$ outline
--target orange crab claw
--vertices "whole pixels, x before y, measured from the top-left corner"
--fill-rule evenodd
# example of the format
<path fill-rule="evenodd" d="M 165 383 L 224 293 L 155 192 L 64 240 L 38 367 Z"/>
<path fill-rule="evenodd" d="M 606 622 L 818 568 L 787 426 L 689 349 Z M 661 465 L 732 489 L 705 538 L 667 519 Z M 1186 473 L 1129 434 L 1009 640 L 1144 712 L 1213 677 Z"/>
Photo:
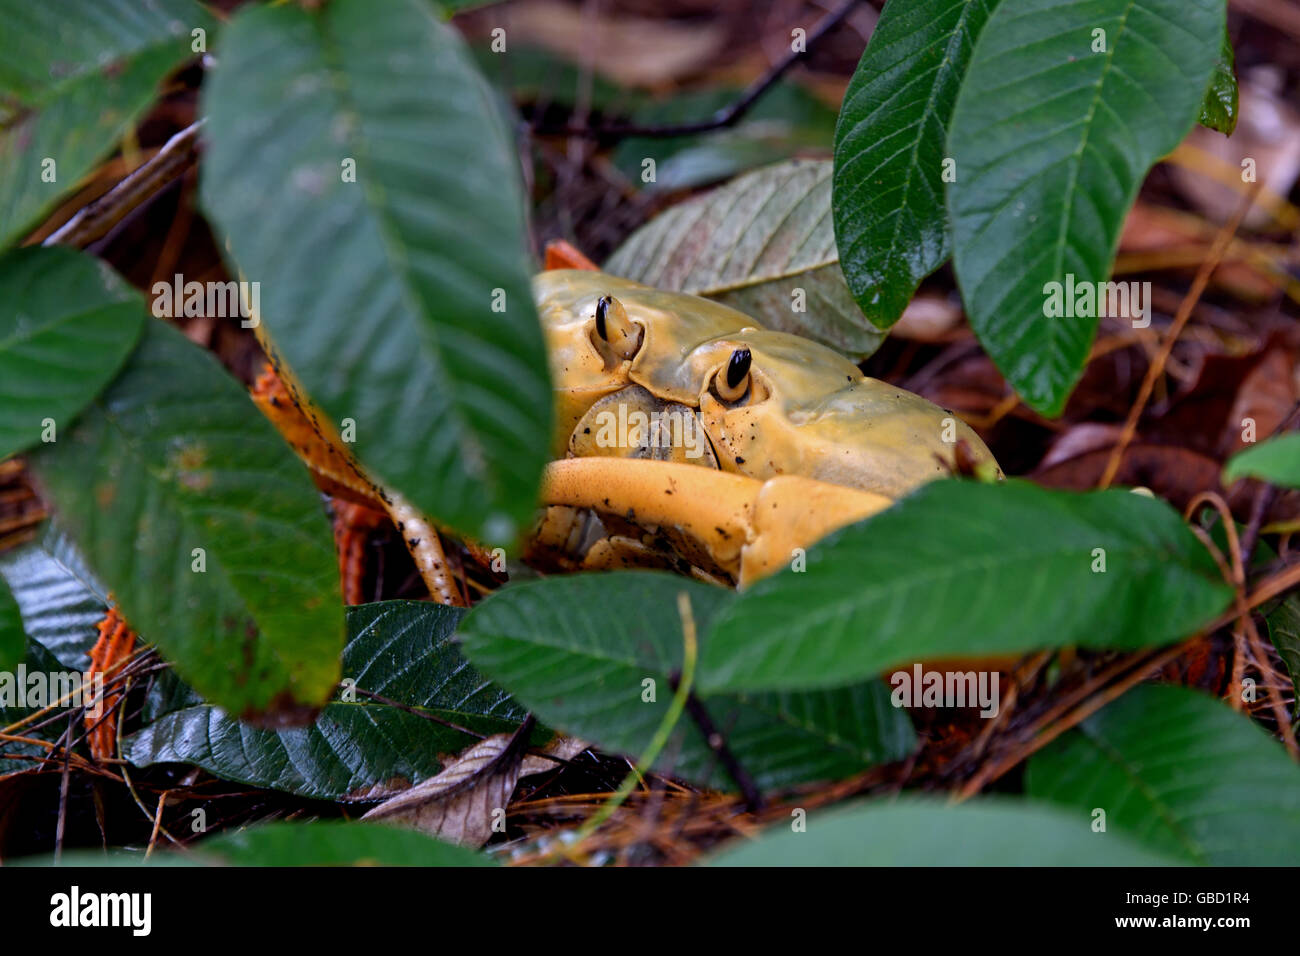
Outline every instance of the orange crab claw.
<path fill-rule="evenodd" d="M 579 457 L 552 462 L 545 468 L 540 494 L 541 503 L 589 509 L 627 518 L 641 524 L 672 528 L 703 546 L 716 564 L 737 579 L 741 588 L 790 564 L 796 549 L 805 548 L 834 530 L 884 510 L 893 502 L 886 496 L 794 475 L 781 475 L 765 480 L 683 463 L 608 457 Z"/>
<path fill-rule="evenodd" d="M 574 269 L 590 271 L 599 271 L 599 267 L 571 244 L 564 240 L 557 239 L 549 241 L 545 247 L 544 270 L 548 271 L 559 269 Z"/>

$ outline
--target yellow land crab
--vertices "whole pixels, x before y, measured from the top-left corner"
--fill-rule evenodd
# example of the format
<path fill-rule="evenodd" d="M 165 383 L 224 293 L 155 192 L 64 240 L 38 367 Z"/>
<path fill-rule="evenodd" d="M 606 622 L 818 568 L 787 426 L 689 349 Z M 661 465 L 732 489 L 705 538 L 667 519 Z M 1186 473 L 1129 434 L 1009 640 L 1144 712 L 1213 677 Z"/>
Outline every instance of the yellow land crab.
<path fill-rule="evenodd" d="M 752 317 L 704 298 L 654 289 L 597 271 L 579 255 L 562 247 L 548 251 L 548 265 L 576 265 L 580 268 L 549 268 L 534 279 L 533 291 L 548 347 L 555 392 L 556 432 L 538 498 L 544 510 L 524 554 L 529 564 L 563 568 L 670 567 L 725 584 L 744 585 L 788 565 L 801 549 L 841 526 L 871 515 L 924 482 L 943 477 L 962 465 L 1001 474 L 979 436 L 953 414 L 912 393 L 865 376 L 854 364 L 830 349 L 797 336 L 763 329 Z M 388 513 L 398 527 L 435 599 L 463 604 L 466 597 L 453 580 L 435 527 L 398 495 L 375 485 L 343 449 L 327 422 L 269 369 L 254 389 L 254 397 L 312 468 L 324 490 Z M 347 507 L 339 544 L 346 591 L 355 589 L 356 547 L 348 544 L 347 524 L 373 525 Z M 491 557 L 468 541 L 468 552 L 487 566 Z"/>

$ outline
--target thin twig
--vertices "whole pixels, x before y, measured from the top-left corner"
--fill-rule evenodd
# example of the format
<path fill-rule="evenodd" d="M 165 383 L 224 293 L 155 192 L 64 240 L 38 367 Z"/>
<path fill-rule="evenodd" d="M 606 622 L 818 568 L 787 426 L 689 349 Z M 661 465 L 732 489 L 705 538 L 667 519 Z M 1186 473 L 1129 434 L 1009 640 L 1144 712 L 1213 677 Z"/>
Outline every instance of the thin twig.
<path fill-rule="evenodd" d="M 198 150 L 198 131 L 205 121 L 200 119 L 171 137 L 155 155 L 129 174 L 107 193 L 81 209 L 70 219 L 43 241 L 44 246 L 59 244 L 82 248 L 103 237 L 132 211 L 154 196 L 180 176 L 191 164 Z"/>
<path fill-rule="evenodd" d="M 961 801 L 969 798 L 1067 731 L 1144 680 L 1147 676 L 1185 651 L 1185 644 L 1180 644 L 1147 658 L 1118 683 L 1087 698 L 1080 706 L 1051 726 L 1046 727 L 1033 738 L 996 763 L 989 764 L 966 784 L 954 799 Z"/>
<path fill-rule="evenodd" d="M 169 789 L 163 791 L 159 797 L 152 830 L 148 845 L 144 857 L 146 860 L 150 857 L 156 845 L 162 826 L 162 818 L 168 796 L 173 792 Z"/>
<path fill-rule="evenodd" d="M 56 827 L 54 854 L 54 859 L 56 863 L 61 859 L 66 827 L 67 805 L 70 777 L 70 768 L 72 749 L 71 741 L 73 734 L 72 728 L 78 712 L 72 711 L 69 715 L 69 726 L 67 730 L 68 743 L 64 747 L 63 762 L 60 785 L 58 813 Z"/>
<path fill-rule="evenodd" d="M 1244 217 L 1251 207 L 1258 192 L 1260 183 L 1255 183 L 1245 195 L 1231 219 L 1219 231 L 1212 244 L 1176 314 L 1159 352 L 1149 366 L 1119 438 L 1111 453 L 1099 484 L 1099 488 L 1108 488 L 1114 480 L 1120 468 L 1124 453 L 1136 434 L 1138 422 L 1165 367 L 1173 348 Z"/>
<path fill-rule="evenodd" d="M 1248 521 L 1240 540 L 1240 555 L 1243 564 L 1248 570 L 1265 517 L 1271 509 L 1278 495 L 1278 489 L 1273 484 L 1264 484 L 1255 495 Z"/>
<path fill-rule="evenodd" d="M 738 787 L 743 797 L 746 811 L 752 813 L 760 811 L 763 806 L 762 796 L 753 779 L 728 746 L 725 737 L 716 727 L 703 703 L 694 693 L 689 693 L 686 702 L 686 710 L 698 727 L 706 742 Z M 679 679 L 675 674 L 672 680 L 673 690 L 677 690 Z"/>

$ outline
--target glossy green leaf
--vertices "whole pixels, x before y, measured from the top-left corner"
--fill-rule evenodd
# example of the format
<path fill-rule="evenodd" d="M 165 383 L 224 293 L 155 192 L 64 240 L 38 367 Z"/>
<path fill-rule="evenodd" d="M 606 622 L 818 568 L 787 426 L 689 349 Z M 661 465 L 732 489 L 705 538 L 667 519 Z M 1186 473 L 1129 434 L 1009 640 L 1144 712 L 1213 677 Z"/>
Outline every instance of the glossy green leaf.
<path fill-rule="evenodd" d="M 1248 477 L 1287 487 L 1300 488 L 1300 433 L 1286 433 L 1246 448 L 1233 456 L 1223 468 L 1222 480 L 1225 486 L 1242 478 Z"/>
<path fill-rule="evenodd" d="M 6 584 L 0 579 L 0 671 L 11 671 L 25 656 L 27 645 L 27 639 L 18 605 Z"/>
<path fill-rule="evenodd" d="M 168 761 L 195 764 L 219 777 L 322 799 L 380 799 L 437 774 L 443 768 L 442 756 L 459 752 L 477 740 L 429 717 L 488 735 L 513 731 L 526 715 L 503 691 L 488 682 L 463 659 L 452 636 L 463 611 L 431 603 L 395 601 L 348 608 L 349 640 L 343 652 L 342 673 L 355 687 L 428 714 L 429 718 L 349 691 L 340 692 L 309 727 L 272 730 L 249 727 L 210 705 L 168 692 L 176 710 L 151 699 L 146 708 L 151 723 L 122 742 L 124 757 L 139 766 Z"/>
<path fill-rule="evenodd" d="M 711 192 L 672 207 L 632 234 L 603 266 L 607 272 L 660 288 L 705 296 L 748 313 L 770 328 L 801 334 L 860 358 L 873 353 L 883 340 L 883 334 L 866 321 L 849 292 L 838 263 L 830 209 L 832 164 L 828 161 L 793 161 L 753 171 Z"/>
<path fill-rule="evenodd" d="M 89 653 L 97 639 L 97 624 L 106 614 L 108 603 L 105 591 L 85 565 L 83 557 L 68 537 L 53 522 L 48 522 L 39 538 L 11 551 L 0 553 L 0 575 L 8 584 L 19 606 L 27 633 L 66 667 L 82 671 L 89 667 Z"/>
<path fill-rule="evenodd" d="M 984 657 L 1073 645 L 1124 650 L 1157 645 L 1188 635 L 1223 611 L 1232 598 L 1210 554 L 1165 502 L 1119 490 L 1083 494 L 1044 489 L 1016 479 L 995 484 L 943 479 L 929 484 L 886 511 L 825 538 L 807 551 L 805 572 L 788 569 L 754 584 L 715 617 L 702 654 L 700 684 L 707 690 L 785 689 L 836 686 L 865 679 L 896 665 L 929 658 Z"/>
<path fill-rule="evenodd" d="M 1199 122 L 1204 126 L 1229 136 L 1234 132 L 1238 117 L 1239 95 L 1238 85 L 1234 70 L 1235 56 L 1230 37 L 1225 29 L 1219 57 L 1216 61 L 1210 84 L 1202 104 Z"/>
<path fill-rule="evenodd" d="M 676 595 L 689 594 L 699 634 L 733 597 L 727 590 L 655 572 L 619 572 L 560 577 L 508 587 L 474 608 L 459 629 L 467 656 L 549 725 L 618 752 L 640 755 L 658 728 L 672 699 L 671 675 L 682 667 L 684 648 Z M 700 694 L 702 702 L 733 753 L 759 787 L 766 789 L 813 780 L 841 778 L 875 764 L 903 758 L 916 746 L 907 712 L 891 707 L 888 690 L 877 680 L 835 690 L 800 693 Z M 735 789 L 696 724 L 685 718 L 657 766 L 705 785 Z"/>
<path fill-rule="evenodd" d="M 152 103 L 166 74 L 192 55 L 192 29 L 212 30 L 213 21 L 198 3 L 188 0 L 61 0 L 57 3 L 0 0 L 0 185 L 0 247 L 21 238 L 111 150 Z"/>
<path fill-rule="evenodd" d="M 1179 143 L 1196 119 L 1223 37 L 1225 3 L 1217 0 L 1002 0 L 979 36 L 953 112 L 948 142 L 957 177 L 948 186 L 956 274 L 971 323 L 986 351 L 1027 404 L 1046 416 L 1058 416 L 1081 373 L 1097 328 L 1096 284 L 1108 281 L 1123 222 L 1150 167 Z M 1094 292 L 1091 305 L 1085 294 L 1065 295 L 1086 285 Z"/>
<path fill-rule="evenodd" d="M 1164 854 L 1211 865 L 1296 866 L 1300 861 L 1300 770 L 1280 744 L 1246 716 L 1235 713 L 1223 702 L 1183 687 L 1149 685 L 1135 688 L 1030 759 L 1026 787 L 1032 796 L 1070 807 L 1080 828 L 1091 826 L 1098 808 L 1105 811 L 1106 832 L 1123 833 Z"/>
<path fill-rule="evenodd" d="M 750 842 L 736 840 L 706 861 L 713 866 L 807 867 L 811 866 L 1141 866 L 1169 865 L 1177 863 L 1121 835 L 1091 833 L 1089 827 L 1057 809 L 1009 799 L 982 800 L 953 805 L 934 799 L 909 797 L 893 802 L 876 801 L 809 817 L 802 833 L 784 824 L 775 825 Z"/>
<path fill-rule="evenodd" d="M 33 639 L 27 642 L 26 651 L 11 670 L 0 666 L 0 732 L 40 710 L 25 697 L 19 698 L 19 684 L 30 674 L 64 674 L 68 670 L 52 654 Z M 22 758 L 44 758 L 50 753 L 49 749 L 28 741 L 0 740 L 0 776 L 36 769 L 40 760 Z M 54 741 L 69 727 L 67 716 L 39 727 L 29 723 L 14 730 L 13 735 L 35 740 Z"/>
<path fill-rule="evenodd" d="M 142 297 L 102 261 L 65 248 L 36 248 L 19 249 L 0 257 L 0 459 L 20 451 L 69 427 L 78 414 L 118 372 L 138 339 L 147 316 Z"/>
<path fill-rule="evenodd" d="M 436 840 L 408 829 L 369 823 L 334 821 L 318 821 L 306 823 L 276 822 L 221 834 L 198 843 L 194 848 L 199 859 L 217 864 L 240 867 L 255 866 L 283 867 L 288 866 L 490 866 L 494 863 L 483 854 Z M 165 856 L 157 861 L 166 866 L 171 860 Z"/>
<path fill-rule="evenodd" d="M 947 259 L 950 247 L 943 175 L 948 128 L 957 94 L 975 41 L 999 0 L 892 0 L 883 10 L 844 97 L 835 137 L 835 169 L 832 198 L 835 230 L 844 275 L 861 311 L 882 330 L 894 325 L 921 282 Z"/>
<path fill-rule="evenodd" d="M 295 5 L 246 7 L 228 24 L 202 103 L 209 121 L 201 191 L 206 212 L 228 238 L 233 259 L 250 281 L 259 281 L 261 315 L 277 348 L 314 399 L 341 428 L 345 418 L 355 425 L 355 451 L 371 470 L 428 513 L 480 540 L 505 544 L 529 522 L 550 438 L 551 399 L 543 344 L 528 284 L 524 207 L 515 152 L 487 87 L 457 37 L 421 0 L 394 0 L 377 16 L 370 0 L 335 0 L 313 14 Z"/>
<path fill-rule="evenodd" d="M 53 445 L 43 445 L 31 461 L 67 532 L 82 550 L 96 577 L 114 594 L 126 619 L 145 640 L 155 645 L 206 698 L 238 714 L 272 713 L 273 720 L 300 720 L 327 699 L 336 681 L 344 628 L 332 534 L 307 471 L 237 383 L 207 353 L 161 322 L 151 321 L 122 374 Z"/>

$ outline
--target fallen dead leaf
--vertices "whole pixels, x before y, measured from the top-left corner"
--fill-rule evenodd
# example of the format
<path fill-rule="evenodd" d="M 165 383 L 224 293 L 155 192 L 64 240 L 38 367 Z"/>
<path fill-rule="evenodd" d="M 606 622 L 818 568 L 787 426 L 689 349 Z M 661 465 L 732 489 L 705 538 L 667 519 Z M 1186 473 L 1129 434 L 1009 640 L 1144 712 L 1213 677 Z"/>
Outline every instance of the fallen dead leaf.
<path fill-rule="evenodd" d="M 922 342 L 942 342 L 951 340 L 955 331 L 959 328 L 962 318 L 961 305 L 945 295 L 918 294 L 907 306 L 902 316 L 892 329 L 891 334 L 897 337 Z"/>
<path fill-rule="evenodd" d="M 1220 463 L 1212 458 L 1189 449 L 1170 445 L 1131 444 L 1126 451 L 1114 482 L 1115 486 L 1144 486 L 1182 510 L 1199 492 L 1212 490 L 1224 495 L 1239 518 L 1243 518 L 1249 509 L 1250 492 L 1245 481 L 1238 484 L 1227 494 L 1219 483 Z M 1030 477 L 1037 483 L 1047 487 L 1082 491 L 1095 488 L 1105 469 L 1111 453 L 1109 444 L 1035 470 Z"/>
<path fill-rule="evenodd" d="M 1221 448 L 1222 455 L 1225 459 L 1245 447 L 1245 422 L 1252 422 L 1256 440 L 1274 433 L 1292 412 L 1300 398 L 1296 376 L 1297 371 L 1294 358 L 1287 350 L 1277 348 L 1269 351 L 1264 358 L 1243 380 L 1228 415 Z"/>
<path fill-rule="evenodd" d="M 1201 168 L 1189 168 L 1194 160 L 1171 165 L 1174 180 L 1185 194 L 1212 220 L 1221 224 L 1231 217 L 1244 190 L 1242 162 L 1251 161 L 1264 193 L 1246 216 L 1243 225 L 1248 231 L 1264 228 L 1276 217 L 1284 228 L 1294 228 L 1293 213 L 1280 200 L 1290 192 L 1300 174 L 1300 114 L 1278 94 L 1283 78 L 1272 65 L 1248 71 L 1239 84 L 1239 122 L 1231 138 L 1197 125 L 1189 135 L 1182 149 L 1199 151 Z"/>
<path fill-rule="evenodd" d="M 494 830 L 503 831 L 506 810 L 519 778 L 553 769 L 588 748 L 586 743 L 569 737 L 555 737 L 543 751 L 555 759 L 524 753 L 528 726 L 513 734 L 499 734 L 488 737 L 471 746 L 446 765 L 439 774 L 387 800 L 366 813 L 362 819 L 384 819 L 407 826 L 434 837 L 465 846 L 478 847 L 487 842 Z"/>

